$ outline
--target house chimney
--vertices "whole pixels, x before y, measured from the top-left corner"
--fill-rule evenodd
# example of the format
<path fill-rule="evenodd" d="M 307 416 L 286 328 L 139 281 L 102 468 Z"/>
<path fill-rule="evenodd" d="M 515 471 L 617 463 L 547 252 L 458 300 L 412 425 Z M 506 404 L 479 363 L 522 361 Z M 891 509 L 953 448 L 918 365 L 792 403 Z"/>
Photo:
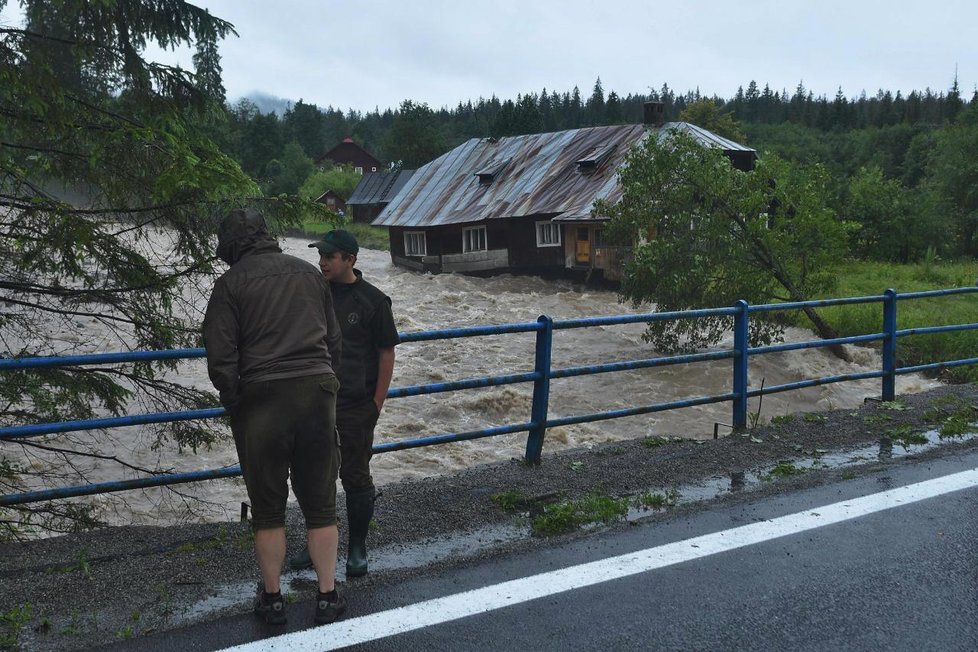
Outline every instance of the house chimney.
<path fill-rule="evenodd" d="M 660 127 L 665 123 L 664 107 L 664 103 L 660 102 L 650 102 L 644 102 L 644 125 L 651 126 Z"/>

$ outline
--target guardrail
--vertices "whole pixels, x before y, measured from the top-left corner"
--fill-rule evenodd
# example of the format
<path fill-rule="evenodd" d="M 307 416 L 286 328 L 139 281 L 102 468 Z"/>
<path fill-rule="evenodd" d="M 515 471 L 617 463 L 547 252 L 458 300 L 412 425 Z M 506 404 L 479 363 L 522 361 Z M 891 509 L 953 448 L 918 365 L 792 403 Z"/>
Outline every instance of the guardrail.
<path fill-rule="evenodd" d="M 540 461 L 546 429 L 554 427 L 626 417 L 719 402 L 732 402 L 732 427 L 743 428 L 747 422 L 747 399 L 824 384 L 881 377 L 881 399 L 894 400 L 896 375 L 978 363 L 978 357 L 897 368 L 896 363 L 896 339 L 906 336 L 978 329 L 978 323 L 897 330 L 897 301 L 978 292 L 978 286 L 899 294 L 891 288 L 882 295 L 751 306 L 741 299 L 734 307 L 563 320 L 542 316 L 535 322 L 401 333 L 402 343 L 520 333 L 536 333 L 534 368 L 528 372 L 391 388 L 387 397 L 394 398 L 533 382 L 533 396 L 528 422 L 378 444 L 373 447 L 375 454 L 527 431 L 526 460 L 534 464 Z M 550 418 L 548 414 L 550 381 L 555 379 L 723 359 L 732 359 L 732 390 L 728 393 L 588 414 Z M 733 348 L 716 351 L 555 369 L 551 365 L 553 331 L 559 330 L 719 316 L 733 317 Z M 882 303 L 883 331 L 856 336 L 756 347 L 748 347 L 749 314 L 866 303 Z M 882 366 L 881 370 L 822 377 L 755 389 L 748 389 L 748 361 L 752 355 L 875 341 L 882 341 Z M 0 496 L 0 507 L 64 498 L 176 484 L 241 475 L 238 465 L 192 472 L 159 474 L 141 478 L 18 493 Z M 0 442 L 57 433 L 216 417 L 224 414 L 223 408 L 0 427 Z M 206 357 L 205 349 L 176 350 L 94 354 L 77 356 L 0 359 L 0 374 L 5 370 Z"/>

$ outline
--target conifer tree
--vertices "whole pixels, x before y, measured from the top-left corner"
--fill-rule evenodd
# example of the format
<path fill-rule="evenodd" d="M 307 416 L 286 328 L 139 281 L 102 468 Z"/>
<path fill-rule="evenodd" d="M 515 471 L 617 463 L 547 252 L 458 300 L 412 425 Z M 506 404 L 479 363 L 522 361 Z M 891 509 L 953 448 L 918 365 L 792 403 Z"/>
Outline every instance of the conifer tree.
<path fill-rule="evenodd" d="M 594 85 L 591 95 L 586 104 L 587 119 L 588 125 L 592 126 L 602 124 L 604 119 L 605 107 L 605 99 L 604 92 L 600 77 L 598 77 Z"/>
<path fill-rule="evenodd" d="M 605 112 L 603 124 L 616 125 L 624 122 L 624 118 L 620 99 L 615 91 L 611 91 L 608 96 L 605 106 Z"/>
<path fill-rule="evenodd" d="M 223 116 L 215 43 L 234 32 L 231 24 L 181 0 L 21 0 L 25 24 L 0 27 L 0 292 L 0 327 L 3 357 L 52 356 L 99 350 L 146 350 L 199 346 L 200 310 L 212 277 L 215 223 L 231 207 L 259 196 L 258 187 L 201 130 Z M 115 366 L 22 370 L 3 374 L 0 384 L 0 425 L 20 425 L 215 406 L 212 395 L 172 382 L 166 372 L 175 362 L 147 362 Z M 52 476 L 69 485 L 86 481 L 78 455 L 99 456 L 129 472 L 151 473 L 115 450 L 99 451 L 98 438 L 65 436 L 56 444 L 30 439 L 0 441 L 0 491 L 7 493 L 45 485 Z M 92 522 L 96 516 L 86 507 L 52 504 L 47 507 L 0 512 L 0 537 L 16 536 L 33 527 L 68 529 Z M 209 445 L 218 435 L 213 423 L 197 421 L 144 427 L 144 445 L 194 447 Z M 142 54 L 151 41 L 165 48 L 180 46 L 196 48 L 201 75 L 146 60 Z M 272 220 L 297 217 L 294 202 L 265 208 Z M 27 455 L 47 461 L 26 468 L 22 462 Z"/>

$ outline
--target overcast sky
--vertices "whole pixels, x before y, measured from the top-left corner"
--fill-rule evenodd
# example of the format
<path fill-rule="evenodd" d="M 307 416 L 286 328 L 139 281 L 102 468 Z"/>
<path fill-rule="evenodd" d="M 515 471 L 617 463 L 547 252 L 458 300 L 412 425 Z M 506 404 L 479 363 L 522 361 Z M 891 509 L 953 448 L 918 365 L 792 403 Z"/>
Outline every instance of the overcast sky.
<path fill-rule="evenodd" d="M 229 101 L 256 91 L 295 101 L 360 110 L 395 107 L 406 98 L 438 108 L 494 95 L 504 99 L 543 89 L 569 92 L 576 84 L 586 98 L 599 76 L 606 93 L 645 93 L 666 83 L 678 93 L 698 88 L 703 94 L 729 97 L 752 80 L 792 94 L 800 81 L 817 95 L 833 97 L 840 86 L 847 97 L 884 90 L 948 90 L 956 72 L 963 97 L 969 100 L 978 80 L 978 2 L 971 0 L 908 1 L 904 0 L 708 0 L 668 3 L 657 0 L 372 0 L 365 2 L 330 0 L 201 0 L 196 3 L 234 24 L 239 36 L 228 38 L 221 46 L 224 81 Z M 189 52 L 162 55 L 169 61 L 192 68 Z"/>

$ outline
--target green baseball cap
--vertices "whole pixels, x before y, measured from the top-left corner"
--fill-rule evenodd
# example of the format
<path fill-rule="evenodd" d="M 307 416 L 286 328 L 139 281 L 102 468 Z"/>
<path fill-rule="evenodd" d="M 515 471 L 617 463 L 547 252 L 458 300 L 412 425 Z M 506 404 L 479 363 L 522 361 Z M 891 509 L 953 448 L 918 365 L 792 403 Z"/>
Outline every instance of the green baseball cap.
<path fill-rule="evenodd" d="M 328 231 L 324 236 L 323 239 L 307 246 L 312 247 L 316 247 L 323 254 L 331 254 L 338 251 L 342 251 L 354 255 L 358 255 L 359 247 L 357 241 L 354 235 L 348 231 L 340 229 Z"/>

